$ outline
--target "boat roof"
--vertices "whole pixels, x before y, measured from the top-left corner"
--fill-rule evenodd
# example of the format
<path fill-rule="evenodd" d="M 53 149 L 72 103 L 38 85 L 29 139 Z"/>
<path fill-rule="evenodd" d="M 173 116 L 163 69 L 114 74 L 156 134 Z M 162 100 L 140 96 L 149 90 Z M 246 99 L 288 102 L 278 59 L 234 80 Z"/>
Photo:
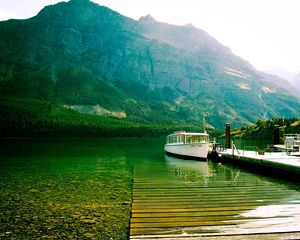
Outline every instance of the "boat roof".
<path fill-rule="evenodd" d="M 172 134 L 168 135 L 169 136 L 183 135 L 196 136 L 206 136 L 210 135 L 206 133 L 193 132 L 177 131 Z"/>

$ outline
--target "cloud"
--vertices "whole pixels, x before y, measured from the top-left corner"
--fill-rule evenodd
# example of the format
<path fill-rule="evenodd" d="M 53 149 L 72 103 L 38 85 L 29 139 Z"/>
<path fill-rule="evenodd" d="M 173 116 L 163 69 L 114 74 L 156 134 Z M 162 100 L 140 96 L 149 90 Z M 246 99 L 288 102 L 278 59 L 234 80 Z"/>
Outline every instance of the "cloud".
<path fill-rule="evenodd" d="M 23 1 L 17 0 L 11 0 L 5 1 L 3 0 L 3 4 L 1 1 L 0 10 L 0 21 L 11 19 L 26 19 L 34 16 L 43 8 L 48 5 L 50 5 L 55 4 L 59 2 L 65 1 L 67 0 L 21 0 Z"/>
<path fill-rule="evenodd" d="M 0 21 L 6 20 L 14 18 L 17 18 L 17 16 L 12 13 L 11 12 L 0 9 Z"/>

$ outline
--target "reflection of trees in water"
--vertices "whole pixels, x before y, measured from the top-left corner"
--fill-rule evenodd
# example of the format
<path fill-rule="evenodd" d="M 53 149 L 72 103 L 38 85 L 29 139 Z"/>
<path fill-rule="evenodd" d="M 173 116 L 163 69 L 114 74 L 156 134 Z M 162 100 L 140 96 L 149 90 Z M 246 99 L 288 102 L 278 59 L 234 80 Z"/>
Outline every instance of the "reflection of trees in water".
<path fill-rule="evenodd" d="M 219 182 L 223 181 L 225 184 L 225 181 L 227 185 L 237 185 L 241 186 L 252 185 L 258 185 L 262 183 L 262 182 L 266 183 L 266 178 L 265 178 L 261 176 L 249 173 L 242 171 L 238 168 L 231 166 L 224 165 L 220 163 L 211 163 L 212 169 L 213 167 L 214 174 L 210 179 L 210 181 Z"/>
<path fill-rule="evenodd" d="M 245 172 L 231 166 L 224 165 L 220 163 L 206 162 L 196 161 L 192 160 L 188 160 L 167 156 L 165 156 L 168 168 L 168 173 L 186 182 L 190 182 L 203 184 L 203 186 L 249 186 L 249 185 L 253 186 L 271 184 L 271 183 L 261 176 Z"/>

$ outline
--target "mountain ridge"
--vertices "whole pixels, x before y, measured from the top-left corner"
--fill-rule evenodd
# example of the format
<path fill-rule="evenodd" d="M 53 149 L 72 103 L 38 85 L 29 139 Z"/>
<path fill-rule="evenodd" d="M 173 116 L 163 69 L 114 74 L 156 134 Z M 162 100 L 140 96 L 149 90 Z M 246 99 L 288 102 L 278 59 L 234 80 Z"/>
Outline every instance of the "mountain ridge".
<path fill-rule="evenodd" d="M 110 111 L 124 112 L 129 120 L 147 122 L 193 123 L 201 121 L 203 113 L 207 115 L 208 122 L 216 127 L 222 127 L 224 122 L 231 121 L 238 125 L 254 122 L 259 118 L 266 117 L 270 118 L 281 115 L 293 118 L 300 106 L 299 99 L 294 98 L 285 90 L 272 83 L 272 76 L 262 74 L 253 68 L 249 63 L 234 55 L 229 48 L 220 44 L 203 30 L 188 26 L 179 26 L 158 22 L 152 18 L 141 18 L 137 21 L 124 16 L 106 7 L 84 0 L 74 0 L 45 7 L 37 16 L 26 20 L 11 20 L 0 23 L 0 29 L 3 34 L 0 37 L 0 83 L 2 95 L 12 95 L 38 97 L 64 105 L 98 105 Z"/>

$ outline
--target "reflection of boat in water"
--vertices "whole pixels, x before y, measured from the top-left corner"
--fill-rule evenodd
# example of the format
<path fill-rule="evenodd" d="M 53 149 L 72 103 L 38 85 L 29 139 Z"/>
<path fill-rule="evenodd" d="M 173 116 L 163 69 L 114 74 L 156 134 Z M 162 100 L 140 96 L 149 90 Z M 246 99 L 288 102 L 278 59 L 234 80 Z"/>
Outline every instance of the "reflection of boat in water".
<path fill-rule="evenodd" d="M 205 177 L 207 177 L 211 174 L 210 173 L 209 167 L 207 162 L 202 162 L 191 160 L 185 160 L 178 158 L 165 155 L 165 159 L 169 165 L 183 172 L 196 172 L 201 175 Z"/>
<path fill-rule="evenodd" d="M 164 149 L 165 150 L 167 154 L 172 155 L 178 156 L 184 158 L 194 158 L 206 160 L 207 158 L 209 146 L 209 135 L 206 133 L 194 133 L 190 132 L 180 131 L 181 132 L 176 132 L 167 136 L 166 143 Z"/>

